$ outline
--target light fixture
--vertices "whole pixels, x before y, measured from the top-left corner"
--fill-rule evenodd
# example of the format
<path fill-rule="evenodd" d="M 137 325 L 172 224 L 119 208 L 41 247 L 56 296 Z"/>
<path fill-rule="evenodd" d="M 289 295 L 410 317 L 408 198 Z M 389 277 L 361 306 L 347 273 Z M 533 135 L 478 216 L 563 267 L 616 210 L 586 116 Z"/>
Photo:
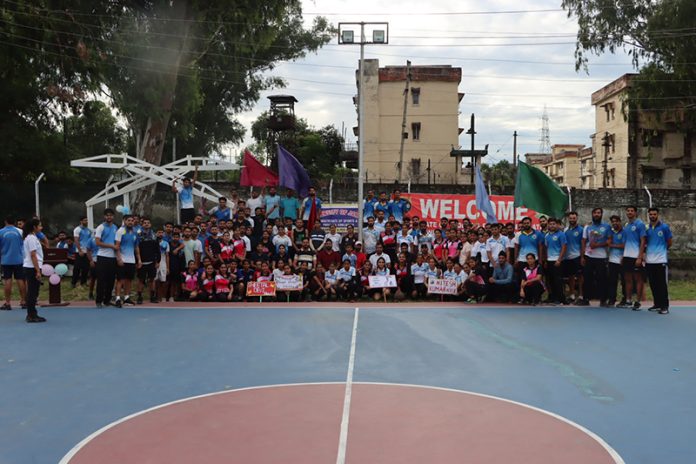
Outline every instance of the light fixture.
<path fill-rule="evenodd" d="M 343 30 L 341 33 L 341 39 L 342 43 L 350 44 L 354 43 L 354 31 L 350 30 Z"/>
<path fill-rule="evenodd" d="M 383 30 L 374 30 L 373 33 L 373 43 L 377 44 L 381 44 L 385 43 L 385 31 Z"/>

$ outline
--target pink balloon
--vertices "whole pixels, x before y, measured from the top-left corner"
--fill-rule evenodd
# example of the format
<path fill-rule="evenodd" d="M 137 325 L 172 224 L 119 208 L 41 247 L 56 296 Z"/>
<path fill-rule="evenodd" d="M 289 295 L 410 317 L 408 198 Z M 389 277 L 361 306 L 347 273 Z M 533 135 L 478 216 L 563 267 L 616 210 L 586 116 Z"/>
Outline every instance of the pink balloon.
<path fill-rule="evenodd" d="M 55 271 L 52 265 L 48 264 L 43 264 L 41 270 L 43 275 L 47 277 L 48 277 L 54 274 L 56 272 Z"/>
<path fill-rule="evenodd" d="M 53 274 L 49 276 L 49 281 L 51 285 L 59 285 L 61 280 L 61 277 L 57 274 Z"/>

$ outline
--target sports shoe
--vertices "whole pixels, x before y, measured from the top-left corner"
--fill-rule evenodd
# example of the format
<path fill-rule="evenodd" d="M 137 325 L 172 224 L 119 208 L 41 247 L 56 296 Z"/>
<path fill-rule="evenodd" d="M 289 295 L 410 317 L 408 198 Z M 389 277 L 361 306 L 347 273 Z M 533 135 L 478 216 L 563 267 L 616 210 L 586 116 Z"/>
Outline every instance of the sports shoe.
<path fill-rule="evenodd" d="M 141 294 L 140 293 L 137 297 L 136 302 L 138 305 L 142 305 L 143 303 L 143 298 Z"/>
<path fill-rule="evenodd" d="M 117 297 L 115 300 L 114 305 L 115 307 L 120 308 L 124 305 L 123 304 L 120 297 Z"/>
<path fill-rule="evenodd" d="M 150 297 L 150 303 L 157 304 L 160 302 L 159 298 L 153 295 L 153 296 Z"/>
<path fill-rule="evenodd" d="M 134 306 L 135 304 L 128 295 L 123 301 L 124 306 L 125 305 Z"/>
<path fill-rule="evenodd" d="M 44 322 L 47 320 L 46 319 L 37 315 L 31 316 L 27 315 L 25 320 L 26 320 L 27 323 L 39 323 Z"/>
<path fill-rule="evenodd" d="M 7 303 L 4 303 L 0 308 L 0 310 L 7 311 L 11 311 L 12 309 L 11 305 Z"/>
<path fill-rule="evenodd" d="M 96 303 L 96 307 L 97 309 L 101 309 L 103 308 L 103 304 L 101 303 Z"/>
<path fill-rule="evenodd" d="M 631 304 L 629 302 L 623 301 L 616 305 L 617 308 L 630 308 L 631 306 Z"/>
<path fill-rule="evenodd" d="M 575 303 L 576 306 L 590 306 L 590 302 L 586 299 L 577 299 Z"/>
<path fill-rule="evenodd" d="M 665 314 L 669 314 L 669 309 L 667 308 L 662 308 L 658 310 L 658 314 L 665 315 Z"/>
<path fill-rule="evenodd" d="M 640 311 L 641 305 L 642 304 L 638 301 L 637 301 L 633 303 L 632 309 L 635 311 Z"/>
<path fill-rule="evenodd" d="M 662 309 L 657 306 L 654 305 L 649 308 L 648 307 L 648 311 L 653 312 L 660 311 L 658 310 Z"/>

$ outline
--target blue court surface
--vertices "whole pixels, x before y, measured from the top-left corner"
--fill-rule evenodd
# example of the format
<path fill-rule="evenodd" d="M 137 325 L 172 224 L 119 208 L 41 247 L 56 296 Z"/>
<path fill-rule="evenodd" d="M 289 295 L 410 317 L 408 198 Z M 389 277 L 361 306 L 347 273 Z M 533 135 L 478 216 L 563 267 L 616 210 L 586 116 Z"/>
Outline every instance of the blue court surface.
<path fill-rule="evenodd" d="M 619 309 L 534 307 L 475 307 L 433 303 L 430 308 L 360 306 L 355 343 L 353 381 L 424 385 L 457 389 L 505 398 L 547 410 L 582 425 L 604 439 L 628 464 L 691 464 L 696 463 L 696 309 L 676 306 L 668 316 Z M 143 308 L 129 309 L 47 308 L 40 311 L 49 321 L 45 324 L 26 324 L 21 310 L 0 314 L 0 464 L 57 463 L 77 443 L 100 428 L 120 418 L 160 404 L 197 395 L 252 386 L 317 382 L 346 382 L 356 308 L 330 308 L 250 307 L 244 308 Z"/>

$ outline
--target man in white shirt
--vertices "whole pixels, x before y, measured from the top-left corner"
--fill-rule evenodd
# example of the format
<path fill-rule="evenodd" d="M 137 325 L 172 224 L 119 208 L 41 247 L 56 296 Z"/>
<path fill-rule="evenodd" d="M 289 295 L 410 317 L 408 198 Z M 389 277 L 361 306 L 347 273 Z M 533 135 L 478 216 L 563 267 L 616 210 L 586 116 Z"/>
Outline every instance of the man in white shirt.
<path fill-rule="evenodd" d="M 333 250 L 337 252 L 340 251 L 340 246 L 342 235 L 336 232 L 336 225 L 331 224 L 329 228 L 329 233 L 325 235 L 325 240 L 331 240 Z"/>
<path fill-rule="evenodd" d="M 383 258 L 387 267 L 389 267 L 391 260 L 388 254 L 383 252 L 383 247 L 381 243 L 377 243 L 376 248 L 376 252 L 369 257 L 369 260 L 372 265 L 373 269 L 377 267 L 377 261 L 381 258 Z"/>
<path fill-rule="evenodd" d="M 505 236 L 501 234 L 501 225 L 497 223 L 491 225 L 492 236 L 488 239 L 486 249 L 488 254 L 489 262 L 493 264 L 493 267 L 497 267 L 499 263 L 498 257 L 501 252 L 505 252 L 507 258 L 509 261 L 509 239 Z"/>
<path fill-rule="evenodd" d="M 379 231 L 375 229 L 374 224 L 374 218 L 369 216 L 367 222 L 368 226 L 363 229 L 363 244 L 364 252 L 369 255 L 375 252 L 377 243 L 380 237 Z"/>
<path fill-rule="evenodd" d="M 250 216 L 254 218 L 255 214 L 256 208 L 264 208 L 265 204 L 264 196 L 257 191 L 252 188 L 251 197 L 247 201 L 246 205 L 250 210 Z"/>

